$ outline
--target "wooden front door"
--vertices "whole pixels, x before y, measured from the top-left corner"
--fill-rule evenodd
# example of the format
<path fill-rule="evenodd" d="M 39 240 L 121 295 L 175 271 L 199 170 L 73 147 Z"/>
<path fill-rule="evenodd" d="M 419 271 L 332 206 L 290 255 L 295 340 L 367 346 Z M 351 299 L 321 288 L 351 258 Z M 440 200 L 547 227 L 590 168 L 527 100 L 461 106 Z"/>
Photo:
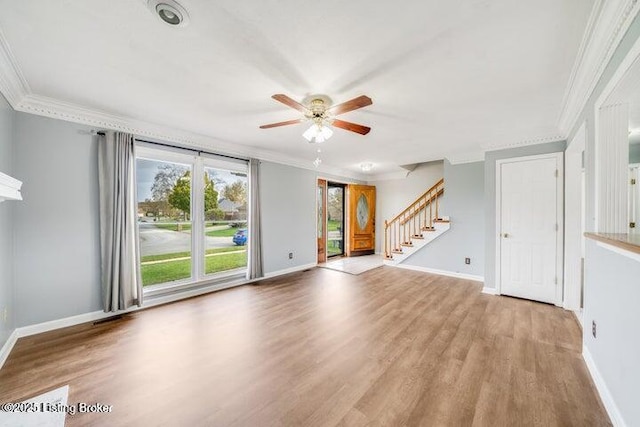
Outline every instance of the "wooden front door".
<path fill-rule="evenodd" d="M 317 200 L 317 262 L 322 263 L 326 262 L 326 244 L 327 240 L 326 225 L 326 213 L 327 191 L 327 180 L 318 179 L 317 184 L 316 196 Z"/>
<path fill-rule="evenodd" d="M 348 185 L 349 199 L 349 255 L 352 256 L 358 255 L 371 254 L 375 252 L 375 211 L 376 197 L 375 186 L 357 185 Z"/>

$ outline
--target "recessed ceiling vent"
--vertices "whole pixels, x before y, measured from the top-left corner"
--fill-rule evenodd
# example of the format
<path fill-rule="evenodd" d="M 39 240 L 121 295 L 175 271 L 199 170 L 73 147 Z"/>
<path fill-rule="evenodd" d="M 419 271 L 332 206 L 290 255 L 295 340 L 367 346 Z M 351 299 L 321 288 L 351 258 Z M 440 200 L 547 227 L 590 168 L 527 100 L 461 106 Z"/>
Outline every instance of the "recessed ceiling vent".
<path fill-rule="evenodd" d="M 171 26 L 186 26 L 189 22 L 189 16 L 186 10 L 180 4 L 173 0 L 148 0 L 147 4 L 152 13 L 158 17 L 163 22 Z"/>

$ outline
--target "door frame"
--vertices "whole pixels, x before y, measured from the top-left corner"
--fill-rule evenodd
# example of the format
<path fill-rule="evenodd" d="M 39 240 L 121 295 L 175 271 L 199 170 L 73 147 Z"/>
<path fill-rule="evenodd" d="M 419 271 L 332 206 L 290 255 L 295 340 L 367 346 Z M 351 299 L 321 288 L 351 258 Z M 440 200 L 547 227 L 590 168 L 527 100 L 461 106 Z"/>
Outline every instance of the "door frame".
<path fill-rule="evenodd" d="M 565 239 L 564 278 L 564 289 L 563 308 L 574 311 L 579 314 L 582 308 L 581 300 L 582 292 L 582 252 L 584 236 L 582 230 L 585 220 L 586 213 L 583 209 L 586 205 L 583 199 L 583 166 L 582 162 L 586 146 L 586 124 L 584 121 L 568 145 L 565 158 L 566 174 L 565 180 L 567 196 L 565 202 L 565 216 L 566 220 Z"/>
<path fill-rule="evenodd" d="M 318 250 L 317 235 L 317 226 L 318 222 L 317 213 L 317 192 L 318 180 L 323 180 L 327 182 L 327 188 L 328 186 L 328 182 L 345 185 L 345 192 L 344 194 L 345 200 L 348 200 L 349 188 L 355 182 L 344 181 L 331 178 L 325 175 L 318 174 L 315 178 L 313 191 L 315 196 L 316 204 L 315 214 L 316 218 L 315 225 L 315 237 L 314 241 L 316 258 L 316 264 L 318 264 L 317 257 Z M 348 206 L 349 204 L 345 202 L 344 212 L 345 218 L 345 230 L 343 231 L 344 237 L 350 231 L 348 221 L 347 219 L 350 211 Z M 344 239 L 344 257 L 350 257 L 350 246 L 347 238 Z M 325 256 L 328 261 L 327 252 L 327 247 L 325 242 Z M 326 226 L 326 214 L 327 208 L 325 205 L 325 228 Z"/>
<path fill-rule="evenodd" d="M 346 235 L 348 219 L 347 213 L 347 195 L 348 197 L 347 189 L 349 184 L 339 182 L 332 180 L 326 180 L 327 194 L 327 203 L 325 217 L 326 243 L 326 256 L 327 262 L 332 257 L 343 257 L 347 256 L 347 233 Z M 328 208 L 329 188 L 331 187 L 338 188 L 342 188 L 342 210 L 343 214 L 342 231 L 342 253 L 338 255 L 333 255 L 329 256 L 328 247 L 329 243 L 328 236 L 328 227 L 329 215 Z"/>
<path fill-rule="evenodd" d="M 556 284 L 554 305 L 562 306 L 562 298 L 564 278 L 563 270 L 564 222 L 564 152 L 557 152 L 545 154 L 516 157 L 496 160 L 496 181 L 495 186 L 496 202 L 495 209 L 496 221 L 495 225 L 496 229 L 496 233 L 495 237 L 496 241 L 495 266 L 496 282 L 496 294 L 501 295 L 502 282 L 501 271 L 501 258 L 502 250 L 501 245 L 502 241 L 501 236 L 502 232 L 501 225 L 501 206 L 502 202 L 501 185 L 501 181 L 502 177 L 501 168 L 503 164 L 542 159 L 556 159 L 558 174 L 556 181 L 556 219 L 558 226 L 558 230 L 556 234 Z"/>
<path fill-rule="evenodd" d="M 314 240 L 315 244 L 315 260 L 316 264 L 320 264 L 319 256 L 318 231 L 319 218 L 318 211 L 318 205 L 319 201 L 318 196 L 318 190 L 323 180 L 323 200 L 322 205 L 323 213 L 322 211 L 323 219 L 323 235 L 322 239 L 324 244 L 324 263 L 328 262 L 327 249 L 327 232 L 326 228 L 327 222 L 326 218 L 327 212 L 326 200 L 327 200 L 328 181 L 326 178 L 316 177 L 314 190 L 315 198 L 315 212 L 316 216 L 315 225 L 315 236 Z"/>

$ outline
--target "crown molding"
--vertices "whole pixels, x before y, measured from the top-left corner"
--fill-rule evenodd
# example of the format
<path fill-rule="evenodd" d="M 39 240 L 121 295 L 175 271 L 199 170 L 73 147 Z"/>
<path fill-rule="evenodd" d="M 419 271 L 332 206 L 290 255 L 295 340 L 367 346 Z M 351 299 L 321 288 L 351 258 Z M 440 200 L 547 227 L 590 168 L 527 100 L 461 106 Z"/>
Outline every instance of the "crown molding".
<path fill-rule="evenodd" d="M 596 0 L 591 13 L 578 53 L 563 100 L 563 105 L 558 123 L 558 127 L 563 135 L 567 135 L 571 130 L 591 95 L 620 42 L 640 9 L 639 5 L 637 0 Z"/>
<path fill-rule="evenodd" d="M 350 170 L 321 165 L 316 168 L 310 160 L 285 155 L 269 150 L 260 149 L 240 144 L 231 143 L 212 137 L 184 130 L 176 129 L 144 121 L 132 119 L 126 117 L 97 110 L 71 103 L 37 95 L 30 94 L 25 96 L 14 108 L 19 111 L 56 119 L 92 126 L 101 129 L 121 131 L 133 134 L 153 140 L 176 143 L 187 148 L 200 149 L 248 158 L 252 157 L 262 160 L 337 176 L 366 181 L 367 175 Z"/>
<path fill-rule="evenodd" d="M 551 134 L 551 135 L 518 141 L 510 143 L 501 143 L 491 144 L 483 146 L 484 152 L 493 151 L 516 148 L 533 145 L 555 142 L 567 140 L 565 136 L 557 134 Z"/>
<path fill-rule="evenodd" d="M 27 94 L 31 93 L 29 86 L 17 62 L 1 29 L 0 30 L 0 91 L 5 97 L 14 110 Z"/>

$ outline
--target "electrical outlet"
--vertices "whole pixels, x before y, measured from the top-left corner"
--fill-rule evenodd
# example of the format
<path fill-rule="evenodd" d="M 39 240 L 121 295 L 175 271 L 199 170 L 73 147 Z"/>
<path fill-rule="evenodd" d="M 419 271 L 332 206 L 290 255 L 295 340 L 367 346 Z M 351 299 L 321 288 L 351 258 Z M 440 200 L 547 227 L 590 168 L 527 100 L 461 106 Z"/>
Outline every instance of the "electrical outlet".
<path fill-rule="evenodd" d="M 289 259 L 293 259 L 294 254 L 293 252 L 289 252 L 288 257 Z"/>
<path fill-rule="evenodd" d="M 596 322 L 594 321 L 592 321 L 592 334 L 595 339 L 597 334 L 597 329 Z"/>
<path fill-rule="evenodd" d="M 470 263 L 471 265 L 471 259 L 467 257 L 466 259 L 465 257 L 465 264 L 469 265 Z"/>

